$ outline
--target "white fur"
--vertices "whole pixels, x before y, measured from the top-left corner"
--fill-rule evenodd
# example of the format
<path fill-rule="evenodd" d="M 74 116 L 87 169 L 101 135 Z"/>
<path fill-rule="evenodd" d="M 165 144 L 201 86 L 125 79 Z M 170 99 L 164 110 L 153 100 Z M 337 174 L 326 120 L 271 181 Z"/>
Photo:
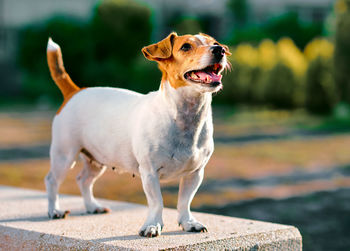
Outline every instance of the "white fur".
<path fill-rule="evenodd" d="M 160 187 L 159 180 L 180 179 L 180 184 L 178 204 L 179 222 L 186 231 L 197 231 L 205 229 L 203 225 L 195 220 L 190 211 L 190 204 L 203 178 L 204 169 L 214 149 L 211 107 L 211 93 L 219 90 L 222 87 L 210 88 L 195 84 L 175 89 L 165 80 L 162 89 L 145 95 L 119 88 L 104 88 L 100 87 L 84 89 L 73 96 L 54 119 L 52 126 L 52 140 L 50 152 L 51 160 L 51 169 L 45 180 L 49 199 L 49 217 L 60 216 L 64 213 L 59 210 L 58 197 L 58 187 L 62 182 L 68 170 L 73 167 L 74 163 L 82 148 L 86 149 L 99 162 L 140 176 L 149 206 L 148 216 L 140 231 L 141 235 L 148 236 L 159 235 L 163 226 L 162 215 L 163 204 Z M 85 160 L 83 170 L 77 178 L 85 203 L 86 208 L 90 212 L 103 209 L 93 197 L 92 188 L 95 181 L 106 169 L 97 169 Z M 54 45 L 49 41 L 48 49 Z"/>
<path fill-rule="evenodd" d="M 205 37 L 201 35 L 198 34 L 194 36 L 199 39 L 202 43 L 202 44 L 206 44 L 207 39 Z"/>
<path fill-rule="evenodd" d="M 61 47 L 56 43 L 50 38 L 49 38 L 47 46 L 47 50 L 50 51 L 55 51 L 59 49 Z"/>

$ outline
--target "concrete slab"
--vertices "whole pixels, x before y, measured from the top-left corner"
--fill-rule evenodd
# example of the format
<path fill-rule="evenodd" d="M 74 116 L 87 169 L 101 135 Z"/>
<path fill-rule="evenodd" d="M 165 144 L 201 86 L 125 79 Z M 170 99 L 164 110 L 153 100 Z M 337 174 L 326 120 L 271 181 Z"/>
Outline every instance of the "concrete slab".
<path fill-rule="evenodd" d="M 71 210 L 71 215 L 67 219 L 57 220 L 48 220 L 47 215 L 47 202 L 45 192 L 11 187 L 0 186 L 0 250 L 60 250 L 64 249 L 73 250 L 228 250 L 302 250 L 302 238 L 297 228 L 290 226 L 202 213 L 195 213 L 196 217 L 208 227 L 208 233 L 189 233 L 181 231 L 176 221 L 177 211 L 173 209 L 165 209 L 163 217 L 165 225 L 161 236 L 154 238 L 146 238 L 138 236 L 138 231 L 146 217 L 147 210 L 145 206 L 136 204 L 106 200 L 100 200 L 103 204 L 108 206 L 113 210 L 111 214 L 99 215 L 89 215 L 85 213 L 82 198 L 77 196 L 61 196 L 61 208 L 65 210 Z"/>

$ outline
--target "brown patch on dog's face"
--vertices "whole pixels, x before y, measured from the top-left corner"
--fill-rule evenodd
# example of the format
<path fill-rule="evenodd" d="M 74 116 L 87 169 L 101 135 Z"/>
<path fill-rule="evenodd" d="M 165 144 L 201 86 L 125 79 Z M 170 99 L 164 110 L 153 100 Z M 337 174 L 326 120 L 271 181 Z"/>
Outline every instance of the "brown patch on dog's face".
<path fill-rule="evenodd" d="M 230 55 L 230 53 L 227 46 L 219 44 L 215 39 L 205 34 L 177 36 L 177 33 L 171 33 L 168 37 L 158 43 L 142 48 L 142 51 L 145 57 L 150 60 L 157 61 L 163 74 L 162 79 L 162 83 L 167 80 L 173 88 L 177 88 L 194 84 L 203 86 L 208 88 L 212 87 L 216 87 L 221 84 L 221 73 L 226 64 L 226 55 Z"/>

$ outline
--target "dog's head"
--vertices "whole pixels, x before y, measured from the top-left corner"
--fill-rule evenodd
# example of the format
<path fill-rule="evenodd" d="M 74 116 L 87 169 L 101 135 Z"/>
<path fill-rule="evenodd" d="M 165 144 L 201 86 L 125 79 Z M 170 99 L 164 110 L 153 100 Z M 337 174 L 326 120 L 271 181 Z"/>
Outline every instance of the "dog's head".
<path fill-rule="evenodd" d="M 213 38 L 208 35 L 201 33 L 197 35 L 187 35 L 179 36 L 173 32 L 160 42 L 144 47 L 142 51 L 145 57 L 150 60 L 158 62 L 159 67 L 163 74 L 162 81 L 168 81 L 174 89 L 185 86 L 191 86 L 201 92 L 216 92 L 222 88 L 221 80 L 222 76 L 221 74 L 224 68 L 227 67 L 226 55 L 231 55 L 227 46 L 220 44 Z"/>

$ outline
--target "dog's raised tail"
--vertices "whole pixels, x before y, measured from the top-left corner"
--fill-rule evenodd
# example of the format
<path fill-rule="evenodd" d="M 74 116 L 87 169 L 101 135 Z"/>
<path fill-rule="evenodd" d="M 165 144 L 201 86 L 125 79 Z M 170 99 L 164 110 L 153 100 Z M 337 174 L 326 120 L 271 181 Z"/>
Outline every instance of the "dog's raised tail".
<path fill-rule="evenodd" d="M 63 95 L 65 100 L 70 98 L 73 94 L 80 90 L 80 88 L 72 81 L 70 77 L 65 70 L 63 63 L 62 55 L 61 50 L 59 45 L 54 42 L 51 38 L 49 38 L 47 46 L 47 60 L 51 75 L 56 84 L 59 88 L 61 91 Z"/>

